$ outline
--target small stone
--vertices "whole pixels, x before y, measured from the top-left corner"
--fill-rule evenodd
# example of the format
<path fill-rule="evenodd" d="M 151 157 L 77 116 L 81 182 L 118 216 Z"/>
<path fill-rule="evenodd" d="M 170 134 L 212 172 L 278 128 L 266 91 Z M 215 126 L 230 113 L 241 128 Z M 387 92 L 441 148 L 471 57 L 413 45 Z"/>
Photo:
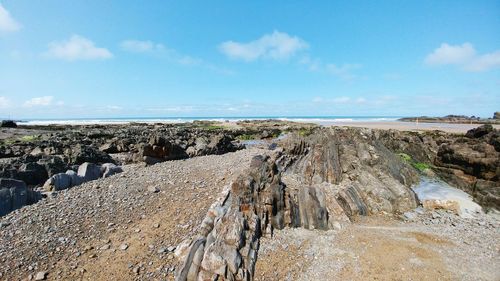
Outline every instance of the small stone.
<path fill-rule="evenodd" d="M 106 250 L 110 249 L 110 245 L 108 244 L 104 245 L 100 248 L 102 250 Z"/>
<path fill-rule="evenodd" d="M 150 186 L 146 189 L 151 193 L 156 193 L 160 191 L 160 189 L 158 187 L 154 186 Z"/>
<path fill-rule="evenodd" d="M 133 271 L 135 274 L 139 274 L 140 270 L 140 268 L 139 267 L 135 267 L 133 270 Z"/>
<path fill-rule="evenodd" d="M 171 252 L 175 251 L 176 247 L 174 246 L 170 246 L 166 249 L 170 252 Z"/>
<path fill-rule="evenodd" d="M 156 223 L 154 224 L 153 225 L 154 228 L 159 228 L 160 226 L 160 224 L 158 223 Z"/>
<path fill-rule="evenodd" d="M 166 249 L 165 248 L 161 248 L 157 250 L 157 252 L 158 254 L 162 254 L 166 252 Z"/>
<path fill-rule="evenodd" d="M 35 280 L 46 280 L 47 274 L 49 274 L 45 271 L 41 271 L 43 272 L 38 272 L 35 276 Z"/>
<path fill-rule="evenodd" d="M 128 244 L 121 244 L 120 246 L 120 250 L 127 250 L 128 248 Z"/>

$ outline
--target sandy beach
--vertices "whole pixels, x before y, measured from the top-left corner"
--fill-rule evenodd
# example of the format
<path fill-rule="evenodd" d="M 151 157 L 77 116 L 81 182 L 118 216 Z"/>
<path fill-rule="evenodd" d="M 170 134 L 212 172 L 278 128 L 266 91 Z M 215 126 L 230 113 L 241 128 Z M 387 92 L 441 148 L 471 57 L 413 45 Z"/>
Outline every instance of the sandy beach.
<path fill-rule="evenodd" d="M 481 126 L 481 124 L 461 124 L 439 123 L 415 123 L 395 121 L 387 121 L 383 122 L 323 122 L 319 124 L 325 126 L 332 126 L 355 127 L 359 127 L 377 129 L 394 129 L 404 131 L 421 131 L 438 130 L 450 133 L 465 133 L 469 130 Z M 500 127 L 499 125 L 493 125 L 494 128 L 499 129 Z"/>

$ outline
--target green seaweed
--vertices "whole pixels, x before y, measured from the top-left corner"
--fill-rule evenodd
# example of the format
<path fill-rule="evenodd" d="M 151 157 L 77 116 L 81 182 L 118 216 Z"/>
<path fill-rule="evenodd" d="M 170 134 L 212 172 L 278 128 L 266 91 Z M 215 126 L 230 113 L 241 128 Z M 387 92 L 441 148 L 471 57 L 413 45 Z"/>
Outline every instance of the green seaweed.
<path fill-rule="evenodd" d="M 426 170 L 431 169 L 431 166 L 428 164 L 420 162 L 413 162 L 412 165 L 413 167 L 422 172 Z"/>
<path fill-rule="evenodd" d="M 413 167 L 421 172 L 425 172 L 424 171 L 432 168 L 431 165 L 427 164 L 428 163 L 418 162 L 414 161 L 411 156 L 405 153 L 397 153 L 398 156 L 405 162 L 409 164 Z"/>

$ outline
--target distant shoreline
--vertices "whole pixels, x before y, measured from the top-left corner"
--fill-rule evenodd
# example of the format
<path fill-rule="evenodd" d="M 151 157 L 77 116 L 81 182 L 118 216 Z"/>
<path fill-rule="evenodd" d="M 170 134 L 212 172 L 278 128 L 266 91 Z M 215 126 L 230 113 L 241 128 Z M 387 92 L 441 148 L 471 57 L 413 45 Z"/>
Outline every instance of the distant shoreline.
<path fill-rule="evenodd" d="M 320 124 L 326 126 L 333 126 L 356 127 L 360 127 L 374 129 L 381 129 L 388 130 L 390 129 L 404 131 L 429 131 L 436 130 L 443 131 L 448 133 L 463 134 L 469 130 L 484 125 L 482 124 L 473 124 L 451 123 L 442 123 L 434 122 L 430 123 L 422 122 L 417 123 L 398 121 L 393 121 L 389 122 L 354 122 L 334 123 L 336 122 Z M 492 125 L 495 129 L 500 129 L 500 125 Z"/>
<path fill-rule="evenodd" d="M 494 118 L 482 118 L 473 116 L 467 117 L 469 116 L 457 115 L 450 115 L 442 117 L 430 117 L 426 116 L 414 117 L 406 117 L 398 119 L 397 121 L 406 122 L 413 122 L 436 123 L 442 123 L 465 124 L 496 124 L 500 125 L 500 119 L 496 117 L 498 117 L 498 112 L 494 114 Z"/>
<path fill-rule="evenodd" d="M 31 126 L 35 125 L 100 125 L 117 124 L 140 123 L 184 123 L 196 121 L 234 122 L 238 122 L 248 120 L 273 120 L 288 121 L 304 123 L 311 123 L 320 124 L 332 122 L 337 122 L 341 123 L 346 122 L 392 122 L 397 120 L 402 117 L 396 116 L 300 116 L 292 117 L 285 116 L 281 117 L 271 116 L 262 116 L 260 117 L 159 117 L 115 118 L 87 118 L 49 119 L 27 119 L 16 121 L 18 125 L 27 125 Z"/>

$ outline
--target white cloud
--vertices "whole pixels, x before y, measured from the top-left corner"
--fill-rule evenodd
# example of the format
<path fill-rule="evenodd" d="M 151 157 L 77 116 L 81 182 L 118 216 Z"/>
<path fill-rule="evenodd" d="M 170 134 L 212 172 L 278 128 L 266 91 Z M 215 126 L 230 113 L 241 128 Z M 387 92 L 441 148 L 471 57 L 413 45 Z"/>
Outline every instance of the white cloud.
<path fill-rule="evenodd" d="M 247 61 L 253 61 L 261 58 L 265 58 L 279 60 L 290 58 L 296 53 L 301 50 L 308 48 L 308 44 L 300 38 L 295 36 L 291 36 L 286 33 L 275 31 L 271 34 L 266 34 L 259 38 L 251 42 L 243 43 L 231 41 L 226 41 L 219 45 L 219 50 L 228 57 L 232 59 Z"/>
<path fill-rule="evenodd" d="M 104 59 L 108 59 L 113 57 L 112 53 L 105 48 L 96 47 L 92 41 L 84 37 L 77 35 L 73 35 L 67 40 L 63 41 L 59 41 L 53 42 L 49 44 L 49 49 L 46 54 L 47 56 L 59 59 L 70 61 L 83 60 Z"/>
<path fill-rule="evenodd" d="M 13 19 L 9 12 L 3 7 L 1 3 L 0 4 L 0 32 L 11 32 L 18 31 L 21 27 L 21 26 L 17 21 Z"/>
<path fill-rule="evenodd" d="M 461 45 L 450 45 L 446 43 L 442 43 L 441 45 L 425 58 L 424 63 L 431 66 L 448 65 L 458 65 L 462 70 L 472 72 L 477 72 L 489 70 L 500 66 L 500 50 L 488 54 L 478 55 L 474 47 L 471 43 L 465 43 Z"/>
<path fill-rule="evenodd" d="M 367 100 L 365 98 L 361 97 L 359 98 L 357 98 L 355 102 L 359 104 L 362 104 L 367 102 Z"/>
<path fill-rule="evenodd" d="M 465 43 L 461 45 L 453 46 L 446 43 L 442 43 L 440 47 L 436 49 L 430 54 L 425 58 L 425 63 L 429 65 L 436 65 L 457 64 L 461 64 L 465 63 L 471 59 L 477 54 L 473 46 L 469 43 Z"/>
<path fill-rule="evenodd" d="M 161 51 L 165 50 L 165 46 L 161 44 L 155 43 L 151 41 L 128 40 L 127 40 L 120 42 L 120 46 L 123 50 L 131 52 L 142 53 L 157 51 Z"/>
<path fill-rule="evenodd" d="M 358 76 L 354 74 L 353 75 L 353 71 L 362 67 L 361 66 L 360 64 L 344 64 L 339 66 L 334 64 L 327 64 L 326 66 L 326 70 L 330 73 L 338 77 L 343 80 L 352 80 Z"/>
<path fill-rule="evenodd" d="M 335 98 L 331 101 L 334 103 L 348 103 L 351 99 L 348 97 L 338 97 L 336 98 Z"/>
<path fill-rule="evenodd" d="M 216 72 L 224 74 L 232 74 L 232 71 L 224 68 L 219 67 L 213 64 L 202 59 L 183 54 L 179 52 L 174 49 L 166 47 L 164 44 L 154 42 L 149 40 L 145 41 L 133 40 L 125 40 L 120 43 L 120 48 L 127 52 L 136 53 L 147 54 L 159 59 L 164 59 L 185 66 L 196 66 L 210 70 Z"/>
<path fill-rule="evenodd" d="M 44 96 L 42 97 L 37 97 L 26 101 L 23 105 L 25 107 L 32 107 L 43 106 L 47 106 L 51 105 L 54 98 L 53 96 Z"/>
<path fill-rule="evenodd" d="M 467 64 L 462 67 L 466 71 L 475 72 L 479 72 L 489 70 L 498 67 L 500 67 L 500 50 L 499 50 L 492 53 L 482 55 L 477 57 L 471 61 Z"/>
<path fill-rule="evenodd" d="M 0 97 L 0 108 L 6 108 L 10 107 L 10 103 L 11 104 L 9 99 L 5 97 L 1 96 Z"/>
<path fill-rule="evenodd" d="M 112 105 L 108 105 L 110 106 L 106 106 L 106 109 L 113 111 L 120 110 L 124 109 L 120 106 Z"/>

